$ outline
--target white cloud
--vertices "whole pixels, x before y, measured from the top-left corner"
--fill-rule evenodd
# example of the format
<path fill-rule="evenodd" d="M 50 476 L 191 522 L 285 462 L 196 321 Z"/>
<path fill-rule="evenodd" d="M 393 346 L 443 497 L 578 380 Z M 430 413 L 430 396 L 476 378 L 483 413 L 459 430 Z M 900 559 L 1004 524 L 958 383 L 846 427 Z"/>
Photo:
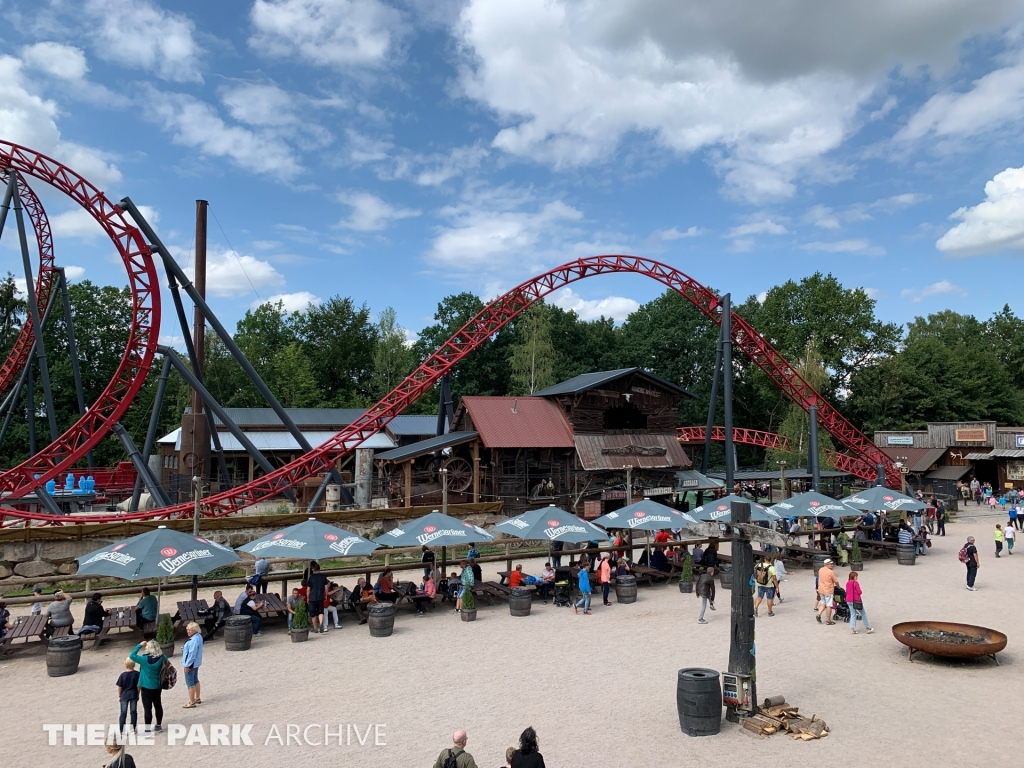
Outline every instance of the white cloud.
<path fill-rule="evenodd" d="M 87 210 L 79 207 L 49 217 L 52 232 L 55 238 L 70 237 L 90 241 L 106 237 L 106 235 L 100 226 Z M 149 206 L 139 205 L 140 211 L 150 224 L 155 226 L 159 221 L 159 211 Z"/>
<path fill-rule="evenodd" d="M 227 157 L 243 168 L 258 173 L 267 173 L 285 180 L 291 179 L 301 171 L 301 166 L 286 142 L 275 134 L 256 131 L 240 126 L 227 124 L 209 104 L 186 94 L 154 92 L 149 95 L 151 107 L 146 114 L 159 121 L 165 130 L 172 132 L 174 141 L 185 146 L 196 148 L 205 155 Z"/>
<path fill-rule="evenodd" d="M 266 304 L 270 304 L 275 305 L 279 302 L 283 304 L 284 311 L 290 313 L 304 311 L 311 305 L 319 305 L 323 302 L 322 298 L 315 295 L 307 291 L 300 292 L 276 294 L 265 299 L 257 300 L 251 303 L 250 308 L 255 309 L 260 306 Z"/>
<path fill-rule="evenodd" d="M 260 84 L 248 83 L 226 90 L 222 96 L 222 100 L 232 117 L 237 121 L 257 126 L 279 126 L 293 124 L 296 120 L 292 96 L 286 91 L 273 84 Z"/>
<path fill-rule="evenodd" d="M 0 136 L 8 141 L 26 146 L 55 158 L 101 187 L 120 181 L 121 175 L 116 166 L 112 164 L 112 157 L 106 152 L 62 139 L 56 120 L 60 110 L 56 102 L 41 97 L 32 92 L 22 72 L 22 61 L 16 58 L 0 55 Z"/>
<path fill-rule="evenodd" d="M 480 167 L 481 162 L 490 154 L 487 149 L 477 146 L 456 147 L 447 154 L 428 156 L 417 155 L 409 164 L 417 164 L 422 166 L 422 170 L 415 173 L 414 178 L 415 182 L 422 186 L 436 186 L 452 178 L 463 174 L 467 171 Z"/>
<path fill-rule="evenodd" d="M 756 299 L 758 303 L 763 304 L 767 297 L 767 291 L 762 291 L 757 294 Z"/>
<path fill-rule="evenodd" d="M 531 267 L 539 262 L 538 251 L 548 251 L 554 243 L 560 242 L 566 225 L 584 218 L 580 211 L 560 201 L 549 202 L 533 210 L 522 210 L 531 200 L 500 192 L 489 196 L 472 193 L 473 201 L 443 208 L 442 213 L 452 224 L 440 228 L 427 255 L 434 263 L 466 271 L 499 270 L 514 261 L 520 266 Z"/>
<path fill-rule="evenodd" d="M 908 288 L 901 291 L 901 298 L 912 300 L 914 303 L 918 303 L 927 297 L 946 294 L 967 295 L 964 290 L 948 280 L 942 280 L 920 289 Z"/>
<path fill-rule="evenodd" d="M 827 229 L 839 229 L 841 225 L 838 217 L 832 209 L 822 205 L 816 205 L 809 209 L 803 220 L 817 227 Z"/>
<path fill-rule="evenodd" d="M 962 139 L 996 129 L 1006 124 L 1018 122 L 1024 114 L 1024 61 L 1019 60 L 1013 64 L 991 72 L 973 82 L 971 89 L 965 92 L 945 90 L 932 97 L 916 112 L 894 138 L 895 142 L 915 142 L 931 135 L 939 139 Z"/>
<path fill-rule="evenodd" d="M 879 246 L 873 246 L 869 240 L 863 239 L 847 239 L 838 241 L 824 242 L 819 241 L 806 243 L 800 247 L 808 251 L 832 253 L 862 253 L 866 255 L 884 255 L 885 250 Z"/>
<path fill-rule="evenodd" d="M 565 310 L 573 310 L 583 322 L 609 316 L 620 323 L 641 306 L 638 302 L 627 297 L 611 296 L 596 300 L 585 300 L 568 287 L 555 291 L 548 300 L 555 305 Z"/>
<path fill-rule="evenodd" d="M 210 249 L 207 254 L 207 292 L 215 296 L 238 296 L 268 287 L 284 286 L 285 279 L 269 262 L 257 259 L 252 256 L 240 254 L 233 250 Z M 191 278 L 195 264 L 189 266 L 186 270 Z"/>
<path fill-rule="evenodd" d="M 21 57 L 28 66 L 59 79 L 73 81 L 81 80 L 88 71 L 86 58 L 82 50 L 78 48 L 54 42 L 42 42 L 23 48 Z"/>
<path fill-rule="evenodd" d="M 378 0 L 256 0 L 249 16 L 255 31 L 248 44 L 256 51 L 279 57 L 295 56 L 316 65 L 345 69 L 354 66 L 378 66 L 389 62 L 407 28 L 402 16 L 397 10 Z"/>
<path fill-rule="evenodd" d="M 145 0 L 89 0 L 85 8 L 97 27 L 92 31 L 96 54 L 106 60 L 121 63 L 155 73 L 160 78 L 176 82 L 201 82 L 200 65 L 202 51 L 193 36 L 195 25 L 189 18 L 182 14 L 167 11 Z"/>
<path fill-rule="evenodd" d="M 707 230 L 694 226 L 690 226 L 687 230 L 681 231 L 674 227 L 664 230 L 658 230 L 652 233 L 652 239 L 659 240 L 665 242 L 688 238 L 696 237 L 705 234 Z"/>
<path fill-rule="evenodd" d="M 85 274 L 86 269 L 80 266 L 69 265 L 64 267 L 65 275 L 68 281 L 78 280 L 80 278 Z"/>
<path fill-rule="evenodd" d="M 338 223 L 340 227 L 360 231 L 377 231 L 385 229 L 393 221 L 419 216 L 421 212 L 417 210 L 405 208 L 396 208 L 380 198 L 367 192 L 344 192 L 337 195 L 338 201 L 353 208 L 349 216 Z"/>
<path fill-rule="evenodd" d="M 870 299 L 877 300 L 882 297 L 884 293 L 881 289 L 870 287 L 863 288 L 865 293 Z"/>
<path fill-rule="evenodd" d="M 985 186 L 986 200 L 973 207 L 961 207 L 949 217 L 960 222 L 939 238 L 935 245 L 939 250 L 954 255 L 968 255 L 1005 249 L 1019 250 L 1024 248 L 1024 167 L 1018 168 L 1009 168 L 997 174 Z"/>
<path fill-rule="evenodd" d="M 783 235 L 789 233 L 789 230 L 783 225 L 768 218 L 763 218 L 749 221 L 730 230 L 725 236 L 731 238 L 739 238 L 755 234 Z"/>

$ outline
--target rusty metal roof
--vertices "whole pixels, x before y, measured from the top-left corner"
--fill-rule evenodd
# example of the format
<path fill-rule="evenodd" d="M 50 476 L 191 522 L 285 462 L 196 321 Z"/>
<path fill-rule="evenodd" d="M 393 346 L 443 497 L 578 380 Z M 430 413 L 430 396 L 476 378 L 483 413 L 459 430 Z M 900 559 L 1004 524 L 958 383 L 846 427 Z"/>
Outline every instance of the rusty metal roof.
<path fill-rule="evenodd" d="M 911 473 L 921 473 L 927 471 L 940 460 L 947 448 L 920 448 L 887 446 L 880 449 L 894 461 L 904 458 Z"/>
<path fill-rule="evenodd" d="M 570 448 L 574 446 L 572 429 L 557 405 L 545 399 L 528 397 L 464 396 L 461 401 L 460 408 L 465 408 L 484 446 L 488 448 Z"/>
<path fill-rule="evenodd" d="M 617 435 L 576 435 L 575 446 L 584 470 L 618 470 L 625 466 L 644 468 L 668 468 L 685 469 L 692 465 L 674 435 L 656 434 L 621 434 Z"/>

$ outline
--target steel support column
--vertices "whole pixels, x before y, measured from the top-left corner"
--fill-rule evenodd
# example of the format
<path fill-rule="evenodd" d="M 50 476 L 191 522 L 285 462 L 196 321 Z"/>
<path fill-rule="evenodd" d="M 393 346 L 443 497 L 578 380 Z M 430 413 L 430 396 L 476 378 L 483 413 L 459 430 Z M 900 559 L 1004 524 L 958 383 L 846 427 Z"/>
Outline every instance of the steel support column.
<path fill-rule="evenodd" d="M 711 392 L 710 397 L 707 424 L 704 443 L 704 452 L 701 465 L 701 473 L 706 475 L 709 468 L 709 458 L 711 442 L 717 406 L 719 385 L 721 376 L 723 350 L 724 326 L 719 329 L 719 338 L 717 343 Z"/>
<path fill-rule="evenodd" d="M 65 271 L 63 267 L 57 267 L 59 288 L 61 292 L 66 329 L 68 334 L 69 355 L 70 357 L 80 417 L 84 416 L 86 412 L 84 393 L 80 368 L 69 293 Z M 95 466 L 91 449 L 87 453 L 87 463 L 90 468 Z M 49 305 L 44 313 L 43 321 L 44 327 L 49 310 Z"/>
<path fill-rule="evenodd" d="M 169 358 L 165 357 L 161 368 L 145 442 L 142 453 L 142 460 L 148 467 L 150 456 L 152 452 L 159 424 L 160 416 L 171 364 Z M 129 512 L 137 511 L 143 484 L 143 479 L 140 474 L 136 480 L 129 507 Z"/>
<path fill-rule="evenodd" d="M 112 426 L 112 431 L 122 443 L 132 463 L 146 485 L 161 507 L 170 507 L 171 503 L 159 482 L 154 478 L 147 465 L 143 462 L 139 450 L 125 428 L 118 422 Z"/>
<path fill-rule="evenodd" d="M 733 587 L 731 591 L 730 643 L 728 672 L 736 674 L 751 675 L 750 701 L 756 705 L 757 700 L 756 689 L 755 624 L 753 591 L 747 586 L 753 576 L 754 564 L 752 544 L 748 537 L 737 532 L 732 542 Z M 749 523 L 751 506 L 747 503 L 733 501 L 730 512 L 732 523 Z M 726 718 L 729 722 L 739 722 L 740 716 L 732 706 L 727 707 Z"/>

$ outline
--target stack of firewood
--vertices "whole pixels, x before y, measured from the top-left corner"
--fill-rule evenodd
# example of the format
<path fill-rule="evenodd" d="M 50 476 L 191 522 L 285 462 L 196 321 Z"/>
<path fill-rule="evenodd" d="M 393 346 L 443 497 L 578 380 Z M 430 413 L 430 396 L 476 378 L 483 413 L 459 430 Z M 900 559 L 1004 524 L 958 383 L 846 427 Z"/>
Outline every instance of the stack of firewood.
<path fill-rule="evenodd" d="M 779 732 L 785 732 L 795 739 L 807 741 L 828 736 L 828 729 L 826 723 L 815 715 L 808 717 L 800 714 L 798 707 L 787 704 L 783 696 L 775 696 L 765 700 L 763 706 L 759 707 L 757 713 L 743 720 L 742 727 L 751 733 L 764 737 Z"/>

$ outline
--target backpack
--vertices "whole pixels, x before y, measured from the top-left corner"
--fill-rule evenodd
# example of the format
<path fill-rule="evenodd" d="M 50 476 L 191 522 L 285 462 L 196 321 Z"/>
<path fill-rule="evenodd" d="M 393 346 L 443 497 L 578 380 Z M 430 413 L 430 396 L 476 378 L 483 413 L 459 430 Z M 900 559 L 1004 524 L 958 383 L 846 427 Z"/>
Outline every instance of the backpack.
<path fill-rule="evenodd" d="M 961 563 L 968 563 L 968 554 L 967 552 L 969 544 L 965 544 L 958 552 L 958 557 Z"/>
<path fill-rule="evenodd" d="M 462 749 L 458 753 L 453 753 L 453 750 L 449 749 L 448 754 L 443 764 L 443 768 L 458 768 L 457 763 L 457 757 L 463 753 Z"/>
<path fill-rule="evenodd" d="M 768 567 L 761 563 L 755 567 L 754 575 L 758 585 L 764 586 L 769 583 L 769 574 Z"/>
<path fill-rule="evenodd" d="M 165 657 L 160 672 L 160 686 L 162 690 L 170 690 L 176 685 L 177 679 L 177 672 L 170 660 Z"/>

